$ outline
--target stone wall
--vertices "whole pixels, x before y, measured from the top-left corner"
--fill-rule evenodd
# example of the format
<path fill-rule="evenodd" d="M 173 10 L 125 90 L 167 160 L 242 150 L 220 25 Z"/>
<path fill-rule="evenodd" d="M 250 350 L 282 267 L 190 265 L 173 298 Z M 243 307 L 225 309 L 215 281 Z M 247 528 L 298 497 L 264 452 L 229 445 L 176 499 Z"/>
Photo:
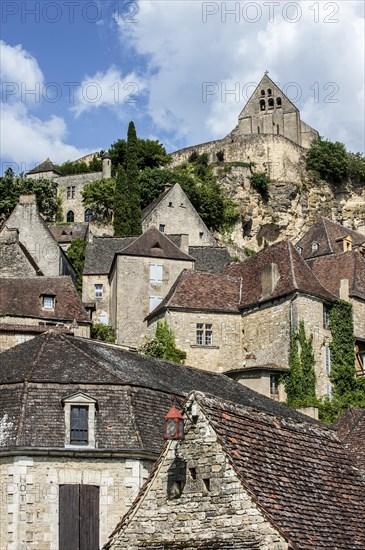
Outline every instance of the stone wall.
<path fill-rule="evenodd" d="M 216 437 L 215 433 L 198 408 L 198 421 L 187 431 L 184 443 L 171 442 L 163 459 L 136 509 L 132 512 L 124 529 L 112 539 L 111 550 L 129 550 L 166 548 L 199 548 L 199 543 L 206 548 L 236 549 L 255 548 L 263 550 L 286 550 L 288 545 L 279 533 L 268 521 L 243 486 Z"/>
<path fill-rule="evenodd" d="M 81 193 L 86 185 L 95 181 L 100 180 L 103 176 L 103 172 L 96 172 L 94 173 L 88 173 L 65 176 L 63 176 L 53 179 L 57 183 L 62 200 L 62 210 L 63 214 L 62 221 L 67 221 L 67 213 L 71 210 L 74 214 L 74 223 L 85 222 L 85 209 L 82 203 L 82 197 Z M 70 192 L 72 193 L 72 187 L 74 187 L 74 198 L 68 198 L 67 193 L 68 188 L 71 188 Z"/>
<path fill-rule="evenodd" d="M 110 299 L 111 307 L 111 323 L 116 329 L 116 343 L 136 347 L 143 343 L 147 329 L 147 325 L 144 319 L 150 312 L 150 298 L 155 297 L 164 298 L 183 269 L 194 269 L 194 261 L 173 260 L 162 258 L 128 256 L 118 255 L 110 277 L 111 291 Z M 150 264 L 161 264 L 163 271 L 163 279 L 160 283 L 150 282 Z"/>
<path fill-rule="evenodd" d="M 315 368 L 317 380 L 316 387 L 317 396 L 327 395 L 329 380 L 326 370 L 326 352 L 325 347 L 329 344 L 331 337 L 330 330 L 323 328 L 323 304 L 320 300 L 304 295 L 297 295 L 293 301 L 289 299 L 281 299 L 269 304 L 259 306 L 252 311 L 243 313 L 243 338 L 246 355 L 254 355 L 257 365 L 273 363 L 279 366 L 288 366 L 291 323 L 297 328 L 301 319 L 304 321 L 306 336 L 313 334 L 313 348 L 315 360 Z"/>
<path fill-rule="evenodd" d="M 0 236 L 0 277 L 8 278 L 15 277 L 33 277 L 37 275 L 36 269 L 19 244 L 19 235 L 17 229 L 9 230 L 5 226 Z"/>
<path fill-rule="evenodd" d="M 354 298 L 350 298 L 349 300 L 352 305 L 353 309 L 354 328 L 354 332 L 355 336 L 365 339 L 365 301 L 360 299 Z"/>
<path fill-rule="evenodd" d="M 66 256 L 63 252 L 47 226 L 39 214 L 34 195 L 22 195 L 17 206 L 7 220 L 6 225 L 3 230 L 10 229 L 17 229 L 19 233 L 19 240 L 25 247 L 45 276 L 55 277 L 61 275 L 70 275 L 74 277 L 74 271 Z"/>
<path fill-rule="evenodd" d="M 139 488 L 147 477 L 153 463 L 149 461 L 123 458 L 99 458 L 31 456 L 24 454 L 24 456 L 0 457 L 1 496 L 0 501 L 0 531 L 1 549 L 14 550 L 58 550 L 59 498 L 59 485 L 68 484 L 96 485 L 100 487 L 100 546 L 105 543 L 109 535 L 133 501 Z"/>
<path fill-rule="evenodd" d="M 167 320 L 174 333 L 177 347 L 183 350 L 187 353 L 185 364 L 201 369 L 221 373 L 233 368 L 238 368 L 242 366 L 243 357 L 241 321 L 241 317 L 239 313 L 233 314 L 228 314 L 213 312 L 197 312 L 169 311 L 159 318 Z M 212 324 L 212 345 L 197 345 L 197 324 Z M 158 319 L 156 318 L 149 326 L 149 335 L 152 337 L 154 335 Z"/>
<path fill-rule="evenodd" d="M 216 241 L 198 214 L 188 198 L 179 185 L 175 184 L 171 190 L 160 202 L 153 211 L 149 215 L 145 217 L 142 223 L 143 232 L 153 226 L 159 229 L 163 224 L 165 234 L 188 234 L 189 238 L 189 246 L 216 246 Z"/>
<path fill-rule="evenodd" d="M 82 299 L 83 303 L 95 303 L 95 310 L 92 314 L 92 320 L 95 324 L 106 320 L 105 324 L 109 324 L 110 320 L 110 287 L 108 275 L 83 275 L 83 284 Z M 103 284 L 103 298 L 95 298 L 95 284 Z"/>

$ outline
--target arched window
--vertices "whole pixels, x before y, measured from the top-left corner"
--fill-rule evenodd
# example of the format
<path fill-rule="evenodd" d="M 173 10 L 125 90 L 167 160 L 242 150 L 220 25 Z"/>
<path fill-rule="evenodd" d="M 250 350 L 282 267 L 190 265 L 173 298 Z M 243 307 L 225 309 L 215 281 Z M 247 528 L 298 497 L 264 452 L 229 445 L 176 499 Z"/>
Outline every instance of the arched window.
<path fill-rule="evenodd" d="M 279 135 L 279 124 L 277 124 L 276 127 L 277 135 Z"/>
<path fill-rule="evenodd" d="M 269 88 L 267 91 L 268 95 L 271 96 L 272 94 L 272 90 Z"/>
<path fill-rule="evenodd" d="M 268 107 L 269 109 L 273 109 L 274 107 L 274 100 L 273 98 L 269 98 L 268 101 Z"/>
<path fill-rule="evenodd" d="M 91 222 L 92 220 L 92 210 L 90 208 L 85 211 L 85 222 Z"/>
<path fill-rule="evenodd" d="M 259 135 L 260 133 L 260 127 L 258 125 L 257 129 Z"/>
<path fill-rule="evenodd" d="M 66 216 L 67 222 L 71 223 L 69 222 L 74 222 L 74 212 L 71 210 L 67 212 L 67 218 Z"/>
<path fill-rule="evenodd" d="M 260 101 L 260 111 L 265 111 L 266 107 L 264 98 L 263 100 L 262 98 Z"/>
<path fill-rule="evenodd" d="M 282 106 L 282 101 L 280 97 L 279 97 L 276 99 L 276 103 L 278 108 Z"/>
<path fill-rule="evenodd" d="M 261 90 L 261 96 L 265 96 L 265 90 Z"/>

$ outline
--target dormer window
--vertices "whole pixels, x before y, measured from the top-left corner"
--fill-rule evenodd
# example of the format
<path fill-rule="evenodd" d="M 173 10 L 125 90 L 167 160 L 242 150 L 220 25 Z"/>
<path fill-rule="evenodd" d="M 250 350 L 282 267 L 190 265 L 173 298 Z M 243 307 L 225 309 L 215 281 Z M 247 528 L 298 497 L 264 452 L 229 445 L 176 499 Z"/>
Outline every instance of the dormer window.
<path fill-rule="evenodd" d="M 68 447 L 80 446 L 95 447 L 95 413 L 97 408 L 97 404 L 96 400 L 82 392 L 78 392 L 65 397 L 62 401 L 64 407 L 65 417 L 65 446 Z"/>
<path fill-rule="evenodd" d="M 303 248 L 304 247 L 298 246 L 297 245 L 296 249 L 299 254 L 302 254 Z"/>
<path fill-rule="evenodd" d="M 312 243 L 311 250 L 312 248 L 312 252 L 314 252 L 318 250 L 319 248 L 319 244 L 317 242 L 313 241 Z"/>
<path fill-rule="evenodd" d="M 54 310 L 55 301 L 55 297 L 50 295 L 43 295 L 42 300 L 42 305 L 43 309 L 50 310 Z"/>
<path fill-rule="evenodd" d="M 165 226 L 164 224 L 160 224 L 159 227 L 159 231 L 162 233 L 166 232 L 165 231 Z"/>

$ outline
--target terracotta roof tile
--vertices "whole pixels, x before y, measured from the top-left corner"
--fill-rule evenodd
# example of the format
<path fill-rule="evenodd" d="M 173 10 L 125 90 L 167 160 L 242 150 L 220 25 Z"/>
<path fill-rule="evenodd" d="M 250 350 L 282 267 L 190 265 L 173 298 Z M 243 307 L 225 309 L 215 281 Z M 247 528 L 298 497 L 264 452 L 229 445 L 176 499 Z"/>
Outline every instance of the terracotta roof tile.
<path fill-rule="evenodd" d="M 354 459 L 356 465 L 362 470 L 365 478 L 365 408 L 349 407 L 334 423 L 333 425 L 348 451 L 350 452 Z"/>
<path fill-rule="evenodd" d="M 365 242 L 365 236 L 358 232 L 345 227 L 338 223 L 332 221 L 326 218 L 322 218 L 315 223 L 301 239 L 297 242 L 296 247 L 302 247 L 302 255 L 304 259 L 315 258 L 321 256 L 343 252 L 343 246 L 341 241 L 338 240 L 349 235 L 351 236 L 353 245 L 358 246 Z M 318 250 L 312 250 L 312 243 L 318 243 Z"/>
<path fill-rule="evenodd" d="M 365 300 L 365 257 L 357 250 L 355 250 L 308 260 L 308 264 L 317 278 L 325 288 L 335 295 L 339 297 L 340 285 L 341 279 L 348 279 L 349 283 L 349 295 Z"/>
<path fill-rule="evenodd" d="M 334 433 L 321 427 L 303 422 L 293 422 L 277 418 L 213 398 L 204 397 L 198 399 L 217 433 L 245 487 L 249 489 L 255 500 L 298 550 L 305 550 L 317 548 L 359 550 L 365 548 L 365 511 L 364 506 L 365 486 L 351 459 Z"/>
<path fill-rule="evenodd" d="M 86 322 L 90 321 L 70 277 L 66 276 L 62 277 L 37 277 L 15 278 L 0 278 L 0 316 L 27 317 L 52 320 L 64 320 Z M 43 310 L 41 296 L 45 294 L 51 295 L 55 297 L 55 305 L 54 310 Z"/>
<path fill-rule="evenodd" d="M 229 275 L 242 278 L 243 284 L 241 304 L 241 308 L 248 307 L 253 304 L 280 297 L 290 294 L 297 291 L 306 294 L 318 297 L 325 300 L 331 300 L 335 298 L 329 291 L 322 286 L 305 261 L 290 242 L 289 240 L 285 240 L 264 249 L 258 253 L 242 262 L 232 264 L 226 268 L 225 273 Z M 279 277 L 271 292 L 267 295 L 263 295 L 262 276 L 263 269 L 271 265 L 276 265 L 277 273 Z"/>

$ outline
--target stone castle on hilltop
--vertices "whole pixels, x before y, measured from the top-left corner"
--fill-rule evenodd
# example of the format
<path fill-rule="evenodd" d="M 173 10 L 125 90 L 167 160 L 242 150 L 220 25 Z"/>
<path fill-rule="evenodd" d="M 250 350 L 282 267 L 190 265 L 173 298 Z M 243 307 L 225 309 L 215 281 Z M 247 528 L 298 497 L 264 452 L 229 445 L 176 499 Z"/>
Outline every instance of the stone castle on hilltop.
<path fill-rule="evenodd" d="M 172 153 L 172 164 L 177 165 L 187 161 L 192 152 L 208 153 L 210 162 L 214 163 L 221 159 L 227 162 L 255 162 L 259 169 L 264 169 L 272 179 L 284 179 L 291 176 L 292 167 L 297 163 L 312 140 L 319 136 L 318 132 L 302 121 L 298 109 L 272 80 L 266 72 L 257 87 L 238 117 L 238 124 L 225 138 L 186 148 Z M 106 153 L 103 158 L 103 167 L 101 172 L 62 176 L 49 158 L 28 173 L 28 177 L 52 179 L 57 182 L 62 195 L 63 222 L 83 222 L 91 221 L 92 211 L 83 207 L 81 194 L 85 185 L 99 179 L 111 177 L 111 159 Z"/>

